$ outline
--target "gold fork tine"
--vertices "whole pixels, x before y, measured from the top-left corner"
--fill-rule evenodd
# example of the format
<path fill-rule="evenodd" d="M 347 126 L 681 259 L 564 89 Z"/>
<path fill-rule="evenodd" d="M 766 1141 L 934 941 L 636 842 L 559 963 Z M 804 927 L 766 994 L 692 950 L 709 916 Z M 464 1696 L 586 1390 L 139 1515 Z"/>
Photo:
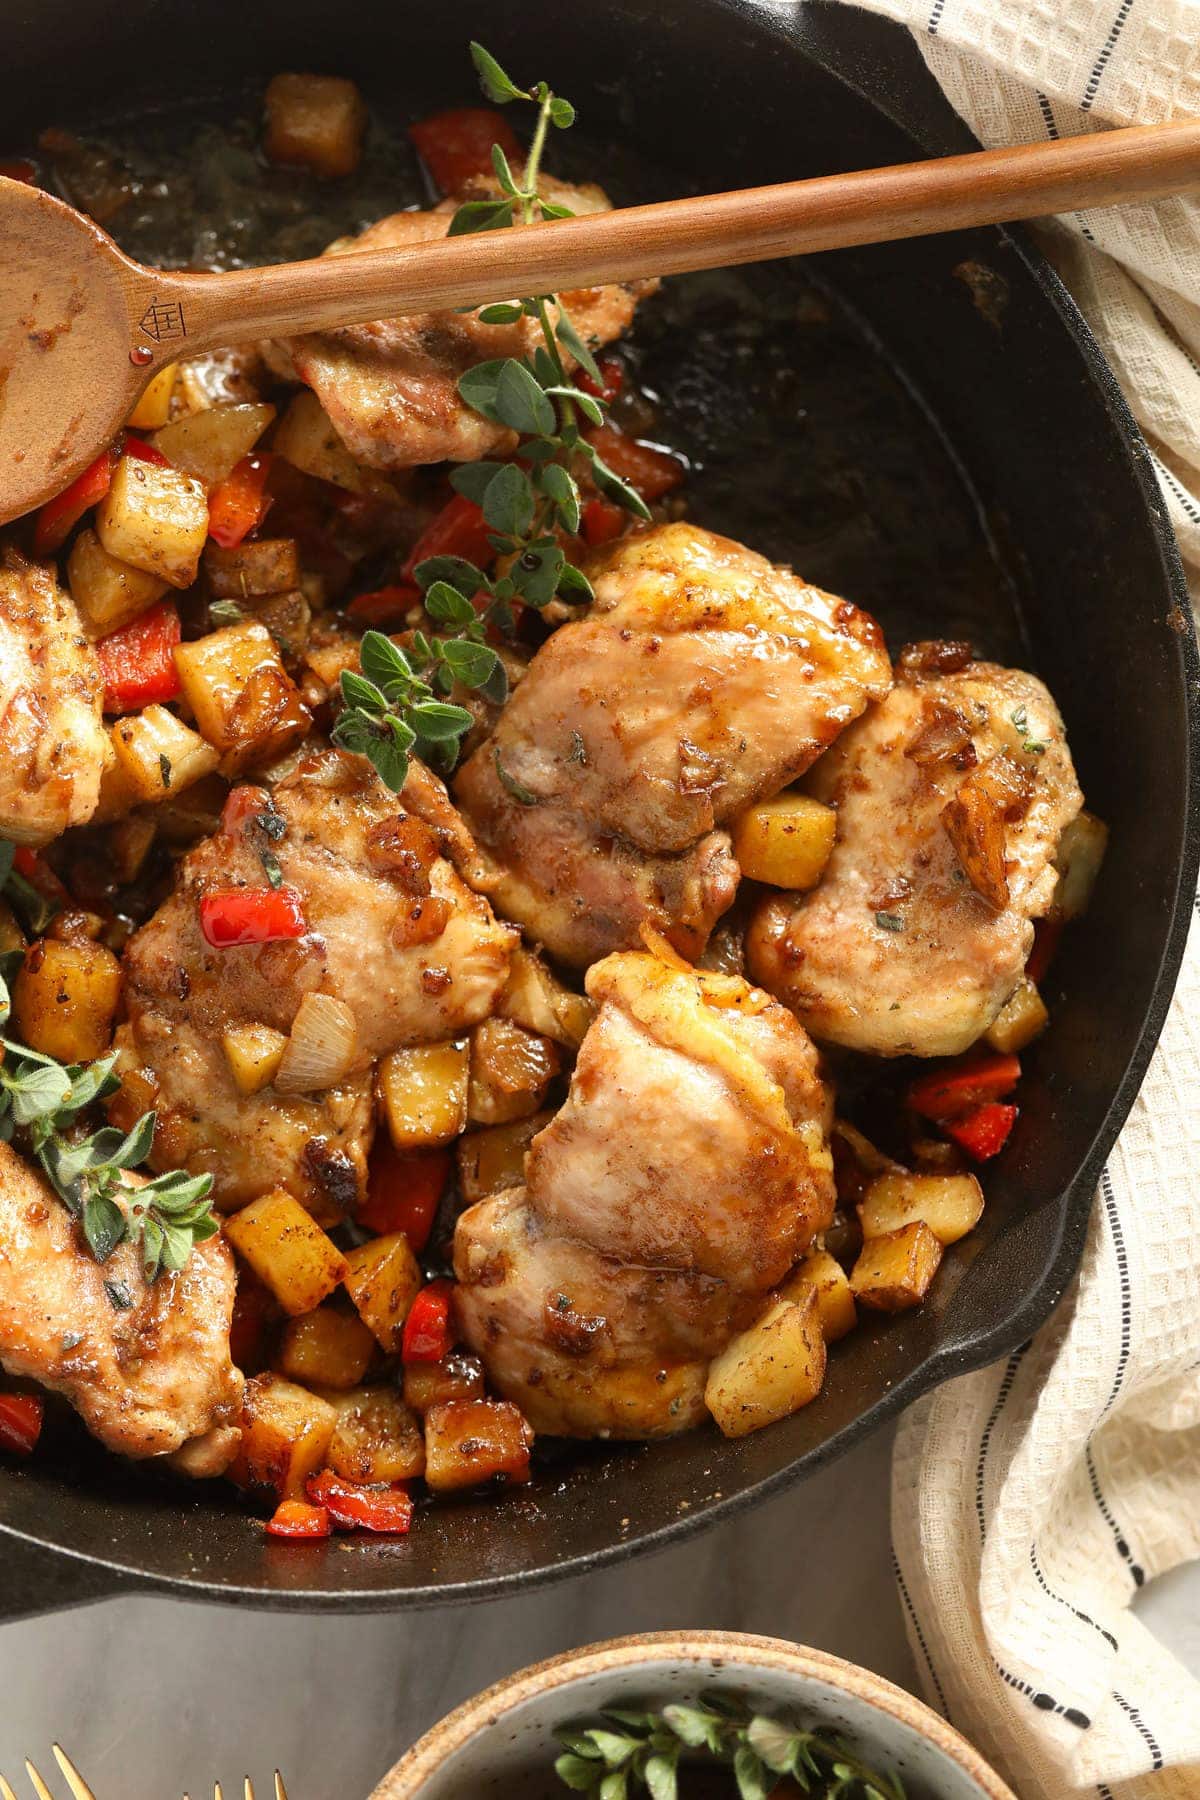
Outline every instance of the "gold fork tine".
<path fill-rule="evenodd" d="M 214 1800 L 223 1800 L 223 1794 L 221 1786 L 218 1781 L 214 1786 Z"/>
<path fill-rule="evenodd" d="M 54 1799 L 35 1766 L 27 1759 L 25 1765 L 26 1771 L 37 1796 L 37 1800 L 54 1800 Z"/>
<path fill-rule="evenodd" d="M 255 1800 L 253 1786 L 249 1777 L 244 1778 L 244 1800 Z"/>
<path fill-rule="evenodd" d="M 96 1800 L 89 1787 L 60 1746 L 56 1743 L 52 1748 L 58 1765 L 66 1780 L 74 1800 Z"/>
<path fill-rule="evenodd" d="M 16 1800 L 16 1797 L 11 1786 L 4 1777 L 0 1774 L 0 1800 Z"/>
<path fill-rule="evenodd" d="M 277 1770 L 274 1776 L 275 1796 L 275 1800 L 287 1800 L 286 1792 L 280 1772 Z"/>

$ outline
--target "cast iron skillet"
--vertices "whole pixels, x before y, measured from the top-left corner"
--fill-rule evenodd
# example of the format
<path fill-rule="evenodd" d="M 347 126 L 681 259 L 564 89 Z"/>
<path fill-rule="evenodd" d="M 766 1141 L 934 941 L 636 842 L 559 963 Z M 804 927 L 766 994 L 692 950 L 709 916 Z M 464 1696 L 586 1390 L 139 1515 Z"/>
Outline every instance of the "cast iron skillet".
<path fill-rule="evenodd" d="M 1049 984 L 1054 1026 L 1029 1056 L 1018 1133 L 990 1174 L 984 1224 L 948 1262 L 931 1305 L 845 1342 L 819 1405 L 738 1444 L 701 1432 L 655 1447 L 590 1447 L 552 1464 L 527 1495 L 436 1510 L 404 1543 L 341 1543 L 335 1552 L 271 1545 L 230 1493 L 181 1492 L 91 1453 L 76 1434 L 52 1440 L 31 1464 L 0 1469 L 0 1527 L 7 1539 L 5 1602 L 13 1614 L 139 1588 L 248 1603 L 349 1611 L 476 1598 L 593 1566 L 713 1522 L 830 1459 L 937 1382 L 1010 1350 L 1045 1318 L 1076 1267 L 1097 1176 L 1136 1091 L 1169 1003 L 1196 877 L 1197 661 L 1177 556 L 1140 437 L 1093 343 L 1053 275 L 1019 235 L 985 232 L 831 256 L 815 272 L 859 321 L 845 375 L 811 364 L 811 396 L 738 368 L 729 319 L 699 311 L 713 357 L 727 359 L 718 397 L 741 460 L 760 459 L 773 510 L 755 502 L 721 447 L 700 364 L 682 382 L 683 423 L 707 438 L 694 515 L 802 563 L 804 573 L 879 610 L 890 636 L 966 628 L 991 651 L 1021 646 L 1062 703 L 1089 803 L 1111 823 L 1113 848 L 1090 914 L 1068 937 Z M 251 25 L 237 0 L 124 0 L 12 0 L 5 8 L 7 126 L 13 133 L 135 111 L 286 67 L 346 72 L 398 117 L 469 99 L 463 47 L 482 28 L 501 59 L 568 92 L 594 129 L 654 167 L 650 188 L 726 187 L 961 149 L 970 142 L 931 85 L 904 35 L 840 8 L 767 9 L 744 0 L 612 0 L 480 10 L 466 0 L 370 0 L 333 14 L 323 0 L 260 0 Z M 861 400 L 851 365 L 883 356 L 900 372 L 884 406 L 878 381 Z M 798 496 L 792 529 L 780 492 L 773 445 L 790 446 Z M 817 488 L 826 444 L 838 446 L 837 480 Z M 802 334 L 806 300 L 772 329 Z M 810 455 L 798 433 L 801 410 L 811 414 Z M 767 274 L 750 277 L 750 294 L 769 292 Z"/>

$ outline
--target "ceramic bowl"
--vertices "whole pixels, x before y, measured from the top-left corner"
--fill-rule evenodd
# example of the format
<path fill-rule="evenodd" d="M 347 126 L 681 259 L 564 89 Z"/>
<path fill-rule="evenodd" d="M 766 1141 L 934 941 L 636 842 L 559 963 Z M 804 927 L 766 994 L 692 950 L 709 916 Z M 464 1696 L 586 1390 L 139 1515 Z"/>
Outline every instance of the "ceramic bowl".
<path fill-rule="evenodd" d="M 619 1639 L 573 1651 L 518 1672 L 459 1707 L 417 1743 L 375 1790 L 372 1800 L 562 1800 L 567 1791 L 553 1776 L 557 1728 L 591 1719 L 608 1707 L 655 1707 L 718 1689 L 766 1712 L 845 1735 L 869 1763 L 899 1775 L 911 1800 L 1017 1800 L 1009 1788 L 958 1733 L 917 1699 L 878 1676 L 829 1654 L 766 1637 L 724 1632 L 666 1632 Z"/>

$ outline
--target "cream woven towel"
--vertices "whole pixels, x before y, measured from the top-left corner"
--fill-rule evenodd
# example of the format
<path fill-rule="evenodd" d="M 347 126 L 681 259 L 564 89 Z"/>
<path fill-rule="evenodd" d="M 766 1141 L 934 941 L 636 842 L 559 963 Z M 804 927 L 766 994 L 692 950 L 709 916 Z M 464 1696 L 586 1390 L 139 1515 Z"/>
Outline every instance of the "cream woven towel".
<path fill-rule="evenodd" d="M 1077 1792 L 1115 1800 L 1200 1800 L 1200 1685 L 1132 1616 L 1128 1604 L 1143 1581 L 1200 1554 L 1200 923 L 1195 920 L 1176 999 L 1144 1088 L 1101 1182 L 1080 1279 L 1052 1322 L 1004 1364 L 952 1382 L 912 1410 L 900 1429 L 894 1468 L 892 1529 L 912 1644 L 932 1699 L 1005 1772 L 1023 1800 L 1058 1800 Z M 986 146 L 1200 113 L 1200 0 L 861 0 L 910 28 L 948 98 Z M 1181 199 L 1070 216 L 1047 227 L 1047 245 L 1121 382 L 1151 448 L 1196 599 L 1200 599 L 1200 201 Z"/>

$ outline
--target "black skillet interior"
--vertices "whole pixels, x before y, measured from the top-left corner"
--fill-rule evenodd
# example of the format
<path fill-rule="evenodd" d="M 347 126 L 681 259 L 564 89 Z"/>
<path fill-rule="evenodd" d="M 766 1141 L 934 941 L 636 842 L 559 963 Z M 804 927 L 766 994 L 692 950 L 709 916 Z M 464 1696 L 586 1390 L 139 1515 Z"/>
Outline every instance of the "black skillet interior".
<path fill-rule="evenodd" d="M 970 635 L 985 652 L 1027 656 L 1061 701 L 1089 802 L 1111 823 L 1114 847 L 1090 916 L 1070 934 L 1049 982 L 1053 1028 L 1028 1056 L 1021 1119 L 1011 1147 L 988 1172 L 985 1222 L 948 1262 L 925 1309 L 856 1334 L 838 1348 L 820 1404 L 738 1444 L 703 1431 L 657 1447 L 593 1447 L 552 1455 L 528 1493 L 435 1510 L 404 1543 L 341 1542 L 334 1551 L 270 1545 L 229 1493 L 182 1491 L 118 1466 L 68 1431 L 26 1468 L 0 1470 L 0 1526 L 16 1535 L 3 1588 L 12 1611 L 68 1601 L 120 1586 L 184 1586 L 198 1597 L 349 1609 L 467 1598 L 585 1566 L 713 1519 L 837 1453 L 934 1381 L 1013 1347 L 1048 1311 L 1075 1267 L 1097 1170 L 1128 1107 L 1164 1012 L 1195 872 L 1196 844 L 1188 829 L 1190 683 L 1196 672 L 1175 555 L 1139 439 L 1098 357 L 1053 278 L 1019 238 L 984 232 L 827 256 L 812 265 L 686 283 L 638 330 L 643 378 L 664 395 L 663 433 L 697 458 L 690 510 L 877 611 L 894 646 L 912 634 Z M 228 0 L 130 0 L 118 11 L 90 0 L 23 0 L 5 7 L 10 149 L 45 124 L 129 123 L 147 110 L 187 131 L 186 101 L 231 95 L 280 67 L 327 69 L 359 78 L 383 116 L 398 120 L 473 97 L 464 46 L 476 34 L 531 80 L 544 74 L 579 104 L 593 173 L 624 199 L 729 187 L 970 147 L 901 34 L 841 8 L 766 9 L 738 0 L 597 0 L 575 7 L 374 4 L 333 20 L 319 0 L 262 1 L 252 16 Z"/>

